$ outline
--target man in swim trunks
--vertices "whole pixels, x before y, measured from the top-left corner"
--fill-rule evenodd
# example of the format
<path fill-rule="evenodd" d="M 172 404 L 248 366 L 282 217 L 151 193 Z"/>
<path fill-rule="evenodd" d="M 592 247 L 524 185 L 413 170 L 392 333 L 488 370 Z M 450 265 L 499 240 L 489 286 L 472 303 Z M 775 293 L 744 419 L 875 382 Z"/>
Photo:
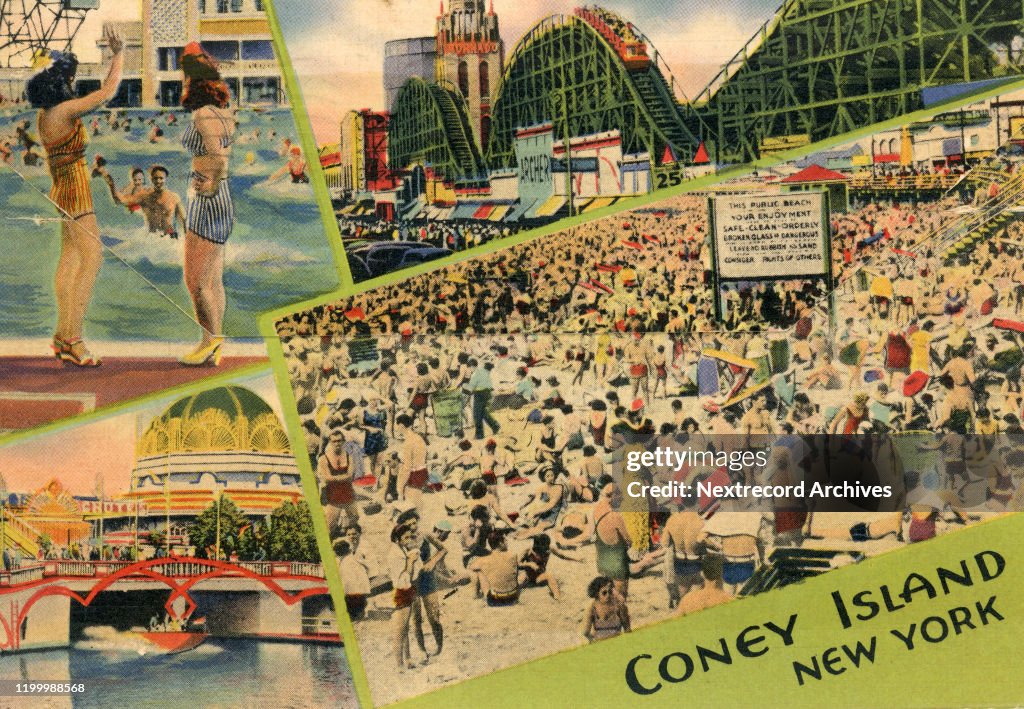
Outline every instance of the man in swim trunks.
<path fill-rule="evenodd" d="M 684 596 L 701 582 L 701 544 L 705 536 L 704 529 L 704 519 L 695 511 L 700 498 L 696 496 L 681 498 L 678 511 L 671 514 L 665 524 L 661 539 L 661 545 L 670 551 L 664 556 L 664 579 L 669 595 L 669 608 L 675 607 Z"/>
<path fill-rule="evenodd" d="M 410 654 L 408 632 L 413 603 L 416 601 L 416 582 L 419 572 L 419 550 L 416 546 L 414 533 L 409 526 L 400 524 L 392 530 L 391 537 L 392 544 L 387 556 L 387 566 L 392 583 L 395 610 L 391 617 L 393 634 L 392 638 L 394 655 L 399 669 L 414 669 Z"/>
<path fill-rule="evenodd" d="M 685 615 L 730 601 L 734 597 L 723 588 L 723 558 L 716 554 L 707 554 L 700 561 L 701 576 L 703 580 L 703 586 L 686 594 L 680 602 L 677 611 L 677 615 Z"/>
<path fill-rule="evenodd" d="M 518 580 L 518 557 L 508 550 L 505 530 L 492 529 L 488 537 L 488 543 L 491 553 L 475 560 L 469 565 L 468 570 L 472 573 L 478 597 L 482 595 L 486 600 L 487 605 L 493 607 L 517 604 L 520 591 Z"/>
<path fill-rule="evenodd" d="M 402 455 L 402 461 L 398 476 L 397 485 L 400 498 L 412 502 L 418 509 L 422 499 L 423 490 L 428 486 L 428 471 L 426 462 L 427 454 L 426 440 L 412 428 L 413 420 L 406 413 L 397 417 L 396 422 L 396 431 L 397 437 L 403 440 Z"/>
<path fill-rule="evenodd" d="M 594 506 L 596 559 L 598 574 L 612 579 L 617 593 L 624 601 L 628 596 L 629 562 L 628 552 L 632 544 L 625 518 L 618 510 L 622 498 L 617 486 L 609 476 L 603 476 L 598 482 L 600 497 Z"/>
<path fill-rule="evenodd" d="M 648 399 L 650 394 L 649 387 L 649 375 L 653 358 L 649 343 L 644 341 L 642 333 L 636 331 L 623 349 L 623 360 L 627 363 L 632 389 L 632 396 L 636 398 L 640 392 L 644 399 Z"/>
<path fill-rule="evenodd" d="M 345 601 L 350 618 L 355 621 L 363 618 L 369 597 L 371 593 L 371 585 L 368 567 L 359 559 L 355 555 L 352 547 L 348 540 L 339 538 L 334 541 L 334 549 L 337 559 L 338 567 L 345 593 Z"/>
<path fill-rule="evenodd" d="M 169 174 L 168 170 L 161 165 L 154 165 L 150 169 L 151 188 L 133 189 L 129 192 L 121 193 L 117 191 L 112 177 L 104 171 L 102 172 L 115 201 L 130 209 L 140 208 L 145 219 L 149 232 L 178 238 L 179 232 L 175 226 L 179 225 L 184 230 L 186 216 L 179 196 L 166 188 L 166 181 Z"/>

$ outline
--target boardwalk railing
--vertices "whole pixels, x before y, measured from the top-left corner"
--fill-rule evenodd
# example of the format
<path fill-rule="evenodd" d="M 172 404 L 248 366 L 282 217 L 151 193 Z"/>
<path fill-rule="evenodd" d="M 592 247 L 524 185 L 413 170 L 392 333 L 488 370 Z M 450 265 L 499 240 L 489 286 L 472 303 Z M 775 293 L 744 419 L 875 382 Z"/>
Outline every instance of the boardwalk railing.
<path fill-rule="evenodd" d="M 42 579 L 44 575 L 43 564 L 34 564 L 31 566 L 25 566 L 8 571 L 0 571 L 0 586 L 9 586 L 22 584 Z"/>
<path fill-rule="evenodd" d="M 261 577 L 304 577 L 324 579 L 324 571 L 321 564 L 305 562 L 279 561 L 217 562 L 193 558 L 148 559 L 141 562 L 107 561 L 48 560 L 10 571 L 0 571 L 0 586 L 12 586 L 48 578 L 102 578 L 125 572 L 130 576 L 136 567 L 141 571 L 151 569 L 165 576 L 177 578 L 211 575 L 227 576 L 240 575 L 255 575 Z"/>

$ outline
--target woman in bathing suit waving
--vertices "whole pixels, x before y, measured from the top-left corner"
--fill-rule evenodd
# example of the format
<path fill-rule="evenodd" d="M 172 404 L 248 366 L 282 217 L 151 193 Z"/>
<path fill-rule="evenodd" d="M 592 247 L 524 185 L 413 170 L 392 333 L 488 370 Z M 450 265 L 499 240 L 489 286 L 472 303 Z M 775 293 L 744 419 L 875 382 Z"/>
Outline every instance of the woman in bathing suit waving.
<path fill-rule="evenodd" d="M 107 74 L 99 89 L 82 97 L 77 97 L 73 87 L 78 65 L 77 57 L 72 53 L 50 52 L 50 65 L 31 78 L 26 87 L 27 98 L 33 107 L 38 109 L 38 132 L 45 151 L 52 182 L 49 198 L 59 210 L 62 218 L 60 255 L 55 280 L 58 317 L 52 345 L 55 356 L 63 362 L 82 367 L 97 367 L 102 361 L 90 352 L 82 340 L 83 323 L 103 257 L 98 224 L 93 207 L 92 194 L 85 154 L 88 135 L 80 117 L 112 99 L 118 91 L 123 63 L 123 41 L 116 34 L 105 34 L 113 56 Z"/>

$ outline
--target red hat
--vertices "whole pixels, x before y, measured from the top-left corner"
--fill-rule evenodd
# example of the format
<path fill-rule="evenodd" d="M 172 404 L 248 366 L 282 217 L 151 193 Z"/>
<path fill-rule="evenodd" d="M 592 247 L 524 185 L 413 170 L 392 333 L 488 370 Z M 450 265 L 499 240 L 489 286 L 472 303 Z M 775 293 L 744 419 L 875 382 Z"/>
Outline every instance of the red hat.
<path fill-rule="evenodd" d="M 644 403 L 642 399 L 638 398 L 633 401 L 631 405 L 631 411 L 636 412 L 641 411 L 644 407 Z"/>
<path fill-rule="evenodd" d="M 193 79 L 218 81 L 221 77 L 216 62 L 207 54 L 203 50 L 199 43 L 194 42 L 184 47 L 181 62 L 181 68 L 186 77 Z"/>

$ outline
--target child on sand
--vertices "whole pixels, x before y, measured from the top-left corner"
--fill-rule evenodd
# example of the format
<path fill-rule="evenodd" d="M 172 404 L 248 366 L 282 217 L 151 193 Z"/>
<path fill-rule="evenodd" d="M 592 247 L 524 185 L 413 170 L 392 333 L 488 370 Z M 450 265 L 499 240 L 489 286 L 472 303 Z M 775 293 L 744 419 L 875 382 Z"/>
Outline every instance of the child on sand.
<path fill-rule="evenodd" d="M 519 586 L 537 586 L 546 585 L 554 599 L 560 600 L 561 596 L 558 581 L 547 568 L 551 555 L 555 555 L 566 560 L 582 563 L 583 560 L 565 554 L 551 545 L 550 536 L 542 533 L 533 537 L 533 547 L 522 554 L 519 561 Z"/>

